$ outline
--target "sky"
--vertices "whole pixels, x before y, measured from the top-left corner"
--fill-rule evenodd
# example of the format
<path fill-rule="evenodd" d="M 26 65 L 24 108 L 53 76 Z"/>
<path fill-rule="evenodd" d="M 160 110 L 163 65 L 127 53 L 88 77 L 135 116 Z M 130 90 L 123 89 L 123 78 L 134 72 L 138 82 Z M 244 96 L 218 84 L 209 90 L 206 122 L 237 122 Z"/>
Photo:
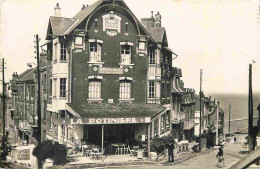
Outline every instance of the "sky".
<path fill-rule="evenodd" d="M 194 88 L 198 94 L 200 87 L 200 69 L 203 69 L 203 77 L 202 88 L 205 94 L 220 93 L 239 93 L 246 94 L 248 91 L 248 73 L 249 65 L 254 59 L 253 70 L 253 93 L 260 93 L 260 36 L 259 1 L 255 0 L 141 0 L 124 0 L 139 20 L 144 17 L 150 17 L 153 10 L 156 14 L 158 10 L 162 16 L 162 26 L 166 28 L 169 47 L 179 56 L 172 62 L 174 67 L 182 68 L 183 79 L 186 88 Z M 36 62 L 34 51 L 34 35 L 38 33 L 41 40 L 40 44 L 44 42 L 47 30 L 49 16 L 53 16 L 56 3 L 58 2 L 61 7 L 61 15 L 64 17 L 73 17 L 81 8 L 83 4 L 92 4 L 96 0 L 21 0 L 1 0 L 0 5 L 0 58 L 4 57 L 6 64 L 6 76 L 5 81 L 10 80 L 13 72 L 21 73 L 27 69 L 27 63 Z"/>

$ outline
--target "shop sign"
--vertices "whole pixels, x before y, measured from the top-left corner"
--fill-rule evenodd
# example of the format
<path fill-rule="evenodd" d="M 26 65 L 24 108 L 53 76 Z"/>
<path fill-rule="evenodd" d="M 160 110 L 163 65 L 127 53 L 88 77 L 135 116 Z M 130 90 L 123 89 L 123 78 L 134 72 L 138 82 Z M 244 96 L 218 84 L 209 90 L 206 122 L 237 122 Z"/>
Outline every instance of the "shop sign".
<path fill-rule="evenodd" d="M 134 117 L 132 118 L 70 118 L 72 119 L 66 118 L 55 118 L 54 117 L 53 122 L 56 126 L 57 124 L 60 125 L 65 124 L 63 125 L 81 124 L 128 124 L 145 123 L 149 123 L 151 122 L 151 118 L 149 117 Z"/>
<path fill-rule="evenodd" d="M 99 67 L 98 72 L 100 74 L 123 74 L 124 73 L 123 68 L 115 68 L 103 67 Z"/>

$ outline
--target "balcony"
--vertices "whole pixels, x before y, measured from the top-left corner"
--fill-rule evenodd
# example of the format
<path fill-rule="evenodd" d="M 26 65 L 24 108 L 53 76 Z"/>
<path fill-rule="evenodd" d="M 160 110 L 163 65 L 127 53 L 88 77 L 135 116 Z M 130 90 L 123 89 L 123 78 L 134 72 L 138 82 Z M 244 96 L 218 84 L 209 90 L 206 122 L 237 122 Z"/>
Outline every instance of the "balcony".
<path fill-rule="evenodd" d="M 160 104 L 160 97 L 156 97 L 152 98 L 148 98 L 147 101 L 148 104 L 152 103 L 153 104 Z"/>
<path fill-rule="evenodd" d="M 148 75 L 161 75 L 161 70 L 160 66 L 156 65 L 149 65 L 148 68 Z"/>
<path fill-rule="evenodd" d="M 192 129 L 195 125 L 195 123 L 194 119 L 190 119 L 189 121 L 187 120 L 184 121 L 184 130 L 188 130 Z"/>

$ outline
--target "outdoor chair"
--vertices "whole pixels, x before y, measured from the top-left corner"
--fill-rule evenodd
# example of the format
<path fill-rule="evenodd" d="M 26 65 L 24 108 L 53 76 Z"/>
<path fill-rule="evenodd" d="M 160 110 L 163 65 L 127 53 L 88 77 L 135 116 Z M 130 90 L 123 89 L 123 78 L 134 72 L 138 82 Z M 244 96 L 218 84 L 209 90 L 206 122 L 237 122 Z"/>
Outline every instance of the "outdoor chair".
<path fill-rule="evenodd" d="M 123 146 L 119 145 L 118 145 L 116 149 L 115 154 L 122 154 L 123 150 Z"/>
<path fill-rule="evenodd" d="M 130 155 L 130 156 L 134 156 L 134 149 L 130 149 L 130 146 L 128 144 L 128 148 Z"/>
<path fill-rule="evenodd" d="M 129 152 L 129 144 L 128 146 L 124 145 L 123 146 L 123 153 L 126 154 Z"/>
<path fill-rule="evenodd" d="M 134 156 L 137 156 L 137 151 L 139 150 L 139 146 L 133 146 L 134 153 L 133 151 Z"/>

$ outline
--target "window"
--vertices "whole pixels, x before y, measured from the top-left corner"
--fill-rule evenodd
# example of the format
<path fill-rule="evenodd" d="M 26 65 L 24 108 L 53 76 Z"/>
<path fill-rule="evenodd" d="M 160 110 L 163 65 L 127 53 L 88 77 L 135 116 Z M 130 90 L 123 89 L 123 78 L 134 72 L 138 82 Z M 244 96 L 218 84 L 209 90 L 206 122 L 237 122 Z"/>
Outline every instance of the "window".
<path fill-rule="evenodd" d="M 120 82 L 119 97 L 121 99 L 130 99 L 131 97 L 131 82 L 129 81 L 122 81 Z"/>
<path fill-rule="evenodd" d="M 101 99 L 101 81 L 99 80 L 90 80 L 89 83 L 89 93 L 88 95 L 89 99 Z"/>
<path fill-rule="evenodd" d="M 60 78 L 60 97 L 66 97 L 66 78 Z"/>
<path fill-rule="evenodd" d="M 155 136 L 158 135 L 158 118 L 156 118 L 154 122 L 154 132 Z"/>
<path fill-rule="evenodd" d="M 43 76 L 43 91 L 46 91 L 46 89 L 47 83 L 46 85 L 47 79 L 46 81 L 47 78 L 45 73 Z"/>
<path fill-rule="evenodd" d="M 153 48 L 149 48 L 148 52 L 149 60 L 149 64 L 155 64 L 156 62 L 155 53 L 155 49 Z"/>
<path fill-rule="evenodd" d="M 56 89 L 57 83 L 57 79 L 54 79 L 53 91 L 53 95 L 55 99 L 57 94 Z"/>
<path fill-rule="evenodd" d="M 26 99 L 28 100 L 30 97 L 30 88 L 31 87 L 27 86 Z"/>
<path fill-rule="evenodd" d="M 122 45 L 121 48 L 121 63 L 126 64 L 130 64 L 131 62 L 131 46 L 129 45 Z"/>
<path fill-rule="evenodd" d="M 98 20 L 96 18 L 95 20 L 95 28 L 97 28 L 97 24 Z"/>
<path fill-rule="evenodd" d="M 57 59 L 58 53 L 58 47 L 56 42 L 54 45 L 54 61 L 58 60 Z"/>
<path fill-rule="evenodd" d="M 83 45 L 83 37 L 80 37 L 76 36 L 75 39 L 75 43 L 74 41 L 75 45 Z"/>
<path fill-rule="evenodd" d="M 50 127 L 52 130 L 53 126 L 53 120 L 52 113 L 50 113 Z"/>
<path fill-rule="evenodd" d="M 155 81 L 149 81 L 149 88 L 148 97 L 150 98 L 154 98 L 155 96 Z"/>
<path fill-rule="evenodd" d="M 145 50 L 146 47 L 146 43 L 144 42 L 139 42 L 139 50 Z"/>
<path fill-rule="evenodd" d="M 161 133 L 164 133 L 165 131 L 165 116 L 163 114 L 161 117 Z"/>
<path fill-rule="evenodd" d="M 66 43 L 61 43 L 60 46 L 61 46 L 60 51 L 60 60 L 66 60 Z"/>
<path fill-rule="evenodd" d="M 101 44 L 96 42 L 90 42 L 90 57 L 89 61 L 92 62 L 101 62 Z"/>
<path fill-rule="evenodd" d="M 20 97 L 23 98 L 23 86 L 21 86 L 20 89 Z"/>
<path fill-rule="evenodd" d="M 35 94 L 35 87 L 33 85 L 31 88 L 31 100 L 34 98 Z"/>
<path fill-rule="evenodd" d="M 126 22 L 125 25 L 125 30 L 128 31 L 128 22 Z"/>
<path fill-rule="evenodd" d="M 52 79 L 50 79 L 50 93 L 49 93 L 51 97 L 52 95 Z"/>
<path fill-rule="evenodd" d="M 65 136 L 65 125 L 61 125 L 61 136 L 64 140 Z"/>

